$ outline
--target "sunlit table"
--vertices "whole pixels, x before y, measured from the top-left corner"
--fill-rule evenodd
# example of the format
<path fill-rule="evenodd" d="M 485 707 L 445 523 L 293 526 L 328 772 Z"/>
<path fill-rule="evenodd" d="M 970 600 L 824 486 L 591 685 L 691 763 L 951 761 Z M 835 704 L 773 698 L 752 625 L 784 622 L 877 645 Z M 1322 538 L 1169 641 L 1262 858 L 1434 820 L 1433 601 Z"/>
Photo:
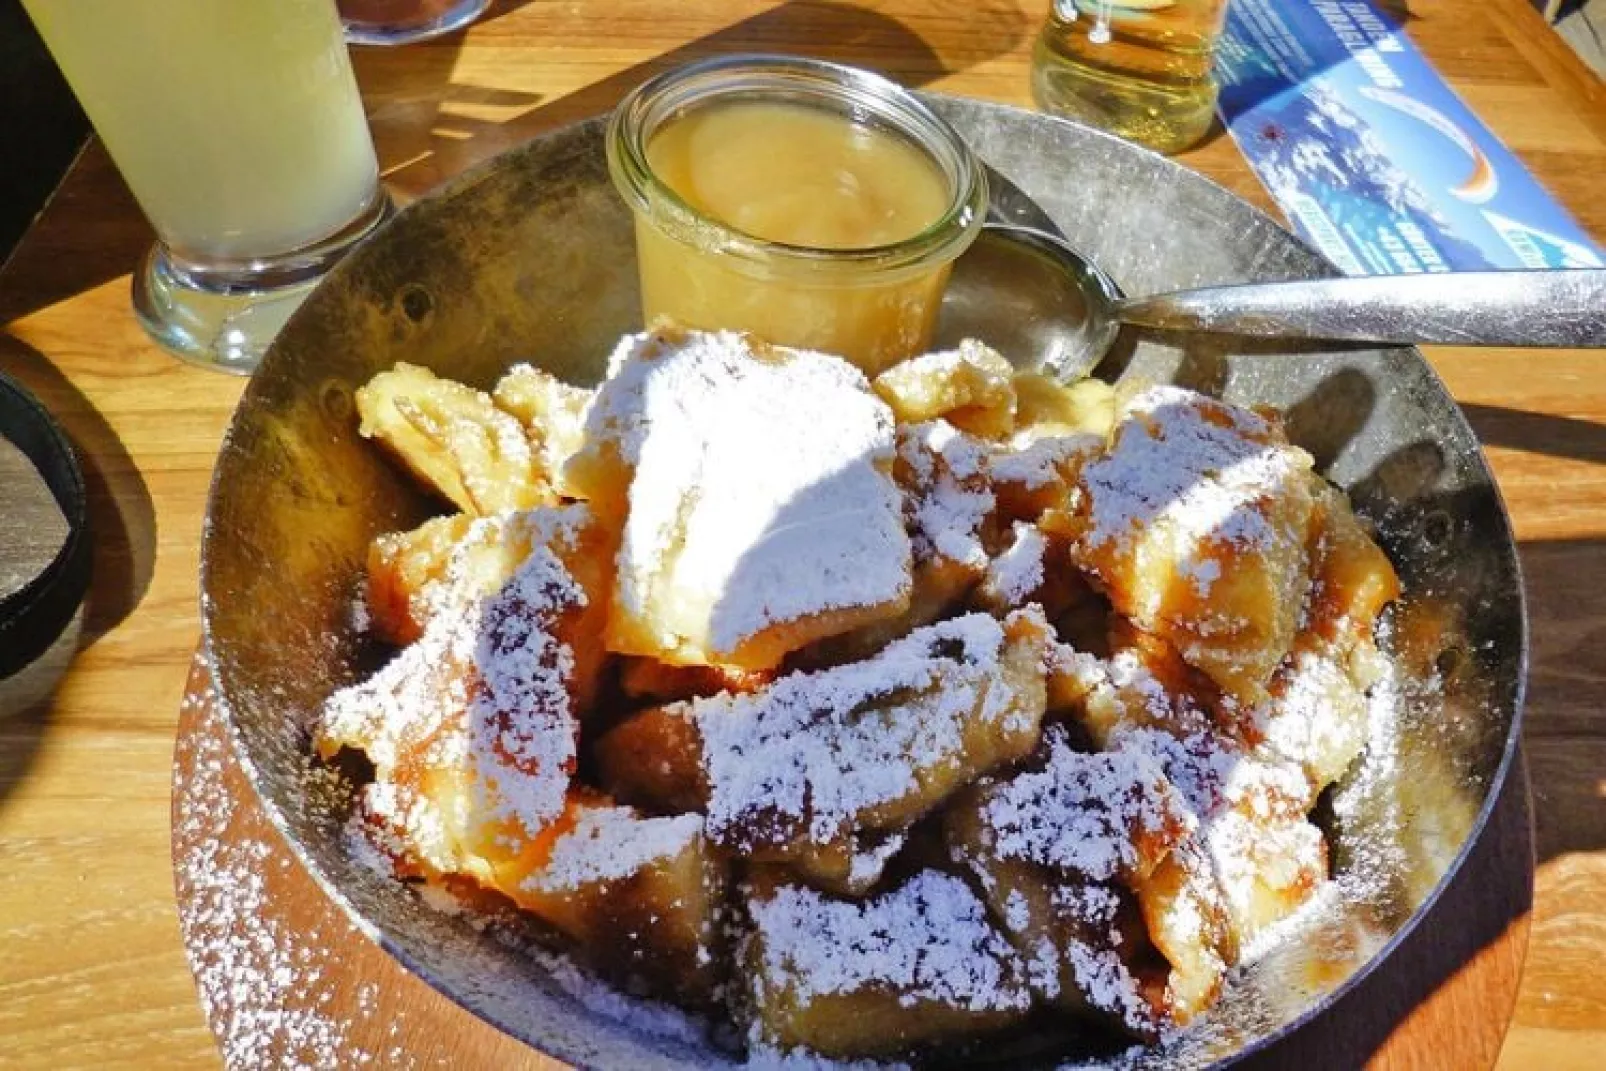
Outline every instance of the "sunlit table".
<path fill-rule="evenodd" d="M 51 697 L 0 718 L 0 1067 L 217 1065 L 219 1057 L 200 1009 L 179 936 L 169 852 L 169 794 L 177 710 L 198 633 L 196 582 L 201 519 L 214 455 L 242 382 L 181 365 L 149 344 L 128 310 L 129 272 L 151 235 L 102 152 L 90 147 L 0 280 L 0 368 L 26 382 L 62 419 L 84 451 L 97 536 L 95 574 L 74 658 Z M 1533 658 L 1525 746 L 1533 787 L 1538 861 L 1533 905 L 1422 1003 L 1384 1053 L 1423 1059 L 1456 1051 L 1512 1067 L 1598 1067 L 1606 1048 L 1606 560 L 1606 356 L 1584 352 L 1526 353 L 1439 348 L 1428 354 L 1483 438 L 1516 524 L 1533 612 Z M 878 5 L 610 2 L 499 2 L 468 35 L 402 50 L 358 52 L 357 67 L 387 179 L 403 200 L 533 134 L 609 109 L 626 89 L 661 67 L 718 51 L 799 51 L 878 68 L 914 86 L 1027 105 L 1027 55 L 1044 6 L 993 0 L 906 0 Z M 1408 30 L 1439 70 L 1594 236 L 1606 239 L 1606 88 L 1556 39 L 1525 0 L 1409 0 Z M 1261 206 L 1271 205 L 1228 138 L 1219 136 L 1183 160 Z"/>

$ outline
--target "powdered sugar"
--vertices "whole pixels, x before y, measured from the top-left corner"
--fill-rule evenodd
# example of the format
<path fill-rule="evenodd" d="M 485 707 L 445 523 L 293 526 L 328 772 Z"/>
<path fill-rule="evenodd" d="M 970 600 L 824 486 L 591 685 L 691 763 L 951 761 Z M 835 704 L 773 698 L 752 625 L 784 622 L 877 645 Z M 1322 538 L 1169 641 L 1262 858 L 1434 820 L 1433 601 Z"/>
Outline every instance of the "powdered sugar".
<path fill-rule="evenodd" d="M 983 584 L 984 591 L 1001 605 L 1015 607 L 1023 605 L 1043 584 L 1046 578 L 1046 559 L 1048 544 L 1042 532 L 1034 525 L 1016 521 L 1013 526 L 1011 543 L 1003 552 L 991 560 Z"/>
<path fill-rule="evenodd" d="M 550 631 L 558 616 L 585 604 L 586 597 L 549 546 L 536 543 L 502 586 L 485 594 L 485 577 L 456 560 L 441 598 L 451 606 L 433 613 L 421 637 L 365 682 L 335 692 L 322 709 L 318 734 L 327 753 L 342 745 L 360 747 L 375 765 L 377 783 L 393 782 L 393 788 L 371 788 L 363 798 L 374 828 L 388 827 L 441 862 L 450 857 L 441 830 L 443 801 L 421 798 L 405 769 L 462 770 L 470 798 L 465 814 L 452 809 L 458 833 L 474 836 L 495 825 L 521 829 L 532 837 L 561 811 L 576 757 L 577 726 L 569 690 L 574 653 Z M 464 546 L 479 545 L 477 536 L 464 540 Z"/>
<path fill-rule="evenodd" d="M 1077 462 L 1096 455 L 1105 443 L 1101 436 L 1086 434 L 1034 438 L 1015 449 L 995 451 L 990 457 L 990 466 L 993 477 L 998 482 L 1018 485 L 1026 490 L 1040 490 L 1066 478 L 1067 473 Z"/>
<path fill-rule="evenodd" d="M 1159 764 L 1184 798 L 1193 838 L 1179 860 L 1196 872 L 1208 868 L 1209 883 L 1247 936 L 1255 931 L 1254 920 L 1264 913 L 1265 890 L 1269 885 L 1291 910 L 1325 877 L 1326 845 L 1321 833 L 1304 818 L 1314 795 L 1309 780 L 1298 765 L 1251 754 L 1207 732 L 1176 737 L 1158 729 L 1124 729 L 1111 742 L 1118 750 L 1147 756 Z"/>
<path fill-rule="evenodd" d="M 1128 404 L 1109 451 L 1083 468 L 1082 479 L 1090 500 L 1089 526 L 1084 540 L 1093 547 L 1124 542 L 1136 532 L 1147 532 L 1157 527 L 1173 528 L 1181 544 L 1194 546 L 1206 538 L 1232 545 L 1241 553 L 1251 554 L 1288 540 L 1293 534 L 1277 530 L 1254 504 L 1309 469 L 1310 459 L 1304 452 L 1278 441 L 1270 424 L 1255 414 L 1176 387 L 1155 387 L 1135 397 Z"/>
<path fill-rule="evenodd" d="M 892 480 L 893 424 L 891 411 L 871 393 L 862 374 L 839 358 L 801 351 L 758 348 L 748 337 L 733 333 L 657 333 L 627 337 L 613 355 L 613 376 L 601 387 L 588 419 L 588 452 L 612 448 L 632 471 L 614 603 L 623 613 L 663 632 L 654 641 L 661 650 L 717 664 L 765 629 L 834 610 L 873 607 L 908 597 L 910 552 L 898 491 Z"/>
<path fill-rule="evenodd" d="M 941 420 L 898 427 L 898 455 L 907 475 L 906 504 L 916 560 L 943 558 L 981 571 L 988 562 L 983 538 L 985 525 L 996 507 L 996 500 L 988 479 L 988 447 Z"/>
<path fill-rule="evenodd" d="M 1045 760 L 1041 768 L 1021 774 L 989 793 L 982 811 L 996 857 L 1044 865 L 1092 881 L 1107 881 L 1151 868 L 1165 851 L 1192 828 L 1184 805 L 1158 765 L 1139 752 L 1126 751 L 1086 754 L 1072 750 L 1062 727 L 1050 726 L 1044 733 Z"/>
<path fill-rule="evenodd" d="M 702 819 L 698 814 L 663 818 L 643 818 L 627 807 L 598 806 L 585 809 L 573 827 L 555 842 L 548 864 L 525 881 L 529 889 L 548 892 L 577 888 L 583 885 L 628 878 L 654 863 L 669 860 L 686 850 L 701 834 Z"/>
<path fill-rule="evenodd" d="M 888 863 L 903 849 L 908 839 L 907 833 L 901 831 L 866 843 L 858 843 L 851 859 L 846 885 L 854 889 L 868 888 L 881 879 Z"/>
<path fill-rule="evenodd" d="M 1013 712 L 1009 703 L 987 704 L 989 691 L 1008 691 L 999 678 L 1006 637 L 1000 624 L 989 615 L 971 614 L 921 629 L 890 645 L 877 658 L 816 673 L 793 673 L 754 695 L 723 695 L 692 702 L 692 712 L 700 727 L 709 784 L 708 828 L 717 840 L 743 840 L 767 825 L 784 840 L 800 832 L 820 843 L 844 836 L 863 812 L 917 791 L 922 770 L 963 760 L 965 723 L 975 717 L 1003 719 Z"/>
<path fill-rule="evenodd" d="M 344 976 L 338 950 L 342 942 L 363 939 L 343 922 L 337 935 L 309 930 L 304 918 L 292 918 L 284 900 L 287 884 L 300 869 L 264 822 L 239 805 L 239 792 L 250 793 L 234 766 L 227 730 L 209 689 L 185 698 L 187 710 L 195 719 L 180 740 L 175 776 L 174 847 L 180 922 L 201 1005 L 227 1068 L 247 1069 L 273 1064 L 330 1070 L 373 1063 L 400 1068 L 416 1066 L 415 1054 L 402 1047 L 399 1020 L 383 1027 L 373 1023 L 379 996 L 375 983 Z M 354 1045 L 353 1034 L 372 1036 L 377 1032 L 390 1040 L 385 1050 L 369 1052 Z"/>
<path fill-rule="evenodd" d="M 750 898 L 749 910 L 762 956 L 764 984 L 786 986 L 801 1004 L 818 996 L 893 989 L 904 1004 L 925 1001 L 974 1012 L 1024 1010 L 1032 1005 L 1016 952 L 989 922 L 984 907 L 962 880 L 931 870 L 920 872 L 900 887 L 867 902 L 835 901 L 800 885 L 781 885 L 771 896 Z"/>
<path fill-rule="evenodd" d="M 1252 713 L 1254 727 L 1272 753 L 1301 765 L 1314 780 L 1324 784 L 1341 776 L 1364 746 L 1366 729 L 1365 700 L 1345 668 L 1330 651 L 1297 648 L 1274 679 L 1271 699 L 1257 706 Z"/>
<path fill-rule="evenodd" d="M 1079 991 L 1091 1006 L 1113 1016 L 1131 1031 L 1148 1034 L 1155 1031 L 1159 1024 L 1159 1016 L 1143 997 L 1136 978 L 1115 950 L 1072 939 L 1066 943 L 1064 954 L 1069 963 Z"/>
<path fill-rule="evenodd" d="M 1175 388 L 1153 388 L 1132 400 L 1107 453 L 1082 467 L 1075 505 L 1081 529 L 1071 556 L 1106 589 L 1116 610 L 1171 643 L 1188 663 L 1208 673 L 1222 690 L 1249 703 L 1263 698 L 1266 681 L 1292 644 L 1301 606 L 1310 584 L 1306 546 L 1313 510 L 1310 456 L 1285 442 L 1278 429 L 1254 413 Z"/>

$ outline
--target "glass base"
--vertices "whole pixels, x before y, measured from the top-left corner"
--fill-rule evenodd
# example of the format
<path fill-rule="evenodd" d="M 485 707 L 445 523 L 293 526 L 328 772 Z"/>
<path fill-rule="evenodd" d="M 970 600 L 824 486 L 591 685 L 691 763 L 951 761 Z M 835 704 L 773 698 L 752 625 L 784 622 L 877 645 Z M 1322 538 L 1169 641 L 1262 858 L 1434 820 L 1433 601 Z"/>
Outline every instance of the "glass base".
<path fill-rule="evenodd" d="M 344 24 L 346 41 L 352 44 L 386 46 L 403 45 L 444 35 L 463 28 L 480 16 L 489 5 L 489 0 L 461 0 L 444 4 L 437 0 L 413 0 L 399 4 L 394 0 L 379 2 L 372 0 L 344 0 L 338 4 Z M 412 8 L 416 13 L 408 16 L 398 10 Z"/>
<path fill-rule="evenodd" d="M 187 262 L 159 242 L 148 251 L 132 279 L 133 306 L 140 323 L 157 344 L 182 359 L 207 368 L 243 374 L 254 371 L 281 328 L 337 260 L 376 229 L 393 211 L 389 196 L 380 188 L 372 202 L 345 229 L 313 246 L 271 258 L 220 267 Z"/>

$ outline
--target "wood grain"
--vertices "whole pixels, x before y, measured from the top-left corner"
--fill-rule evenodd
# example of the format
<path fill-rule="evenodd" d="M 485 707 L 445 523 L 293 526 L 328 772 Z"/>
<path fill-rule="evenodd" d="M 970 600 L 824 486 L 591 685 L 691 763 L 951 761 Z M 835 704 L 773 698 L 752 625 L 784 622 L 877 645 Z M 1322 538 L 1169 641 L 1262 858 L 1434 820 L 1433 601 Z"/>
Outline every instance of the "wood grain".
<path fill-rule="evenodd" d="M 0 689 L 0 1066 L 217 1067 L 217 1052 L 196 1000 L 173 905 L 168 816 L 172 743 L 195 634 L 197 548 L 209 474 L 240 382 L 184 367 L 149 344 L 128 310 L 128 274 L 151 234 L 99 147 L 90 149 L 0 276 L 0 366 L 39 394 L 83 448 L 96 531 L 95 585 L 66 652 L 77 656 L 53 688 Z M 1606 505 L 1606 382 L 1599 354 L 1437 349 L 1430 357 L 1486 439 L 1522 544 L 1534 630 L 1534 673 L 1527 725 L 1540 855 L 1530 951 L 1502 1061 L 1508 1067 L 1596 1067 L 1606 1036 L 1606 862 L 1601 771 L 1606 770 Z M 567 4 L 502 2 L 466 35 L 400 50 L 359 50 L 356 67 L 391 184 L 409 197 L 534 133 L 605 109 L 648 72 L 693 56 L 742 49 L 805 51 L 861 63 L 933 89 L 1028 106 L 1026 57 L 1044 5 L 1023 0 L 897 0 L 884 3 L 589 0 Z M 1395 0 L 1413 38 L 1488 123 L 1597 238 L 1606 238 L 1606 89 L 1554 37 L 1524 0 Z M 1217 136 L 1183 161 L 1264 207 L 1270 203 L 1227 137 Z M 1425 1067 L 1457 1041 L 1471 1015 L 1499 1024 L 1508 1011 L 1498 1000 L 1478 1011 L 1426 1018 L 1417 1058 Z M 1465 978 L 1508 975 L 1522 944 L 1516 931 L 1468 963 Z"/>

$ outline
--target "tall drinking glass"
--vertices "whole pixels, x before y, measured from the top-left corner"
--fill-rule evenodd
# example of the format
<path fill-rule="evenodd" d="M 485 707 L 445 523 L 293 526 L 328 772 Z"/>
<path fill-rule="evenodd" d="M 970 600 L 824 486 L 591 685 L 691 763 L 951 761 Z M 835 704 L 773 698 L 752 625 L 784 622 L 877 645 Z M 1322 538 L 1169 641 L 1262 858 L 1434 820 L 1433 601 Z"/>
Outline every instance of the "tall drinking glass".
<path fill-rule="evenodd" d="M 1211 127 L 1218 91 L 1213 75 L 1214 50 L 1224 24 L 1228 0 L 1054 0 L 1033 54 L 1033 90 L 1040 107 L 1049 112 L 1076 119 L 1162 152 L 1181 151 L 1199 141 Z"/>
<path fill-rule="evenodd" d="M 334 261 L 379 224 L 390 211 L 333 0 L 22 0 L 26 8 L 159 238 L 133 277 L 133 301 L 137 315 L 153 340 L 185 359 L 216 368 L 250 372 L 282 324 Z"/>

